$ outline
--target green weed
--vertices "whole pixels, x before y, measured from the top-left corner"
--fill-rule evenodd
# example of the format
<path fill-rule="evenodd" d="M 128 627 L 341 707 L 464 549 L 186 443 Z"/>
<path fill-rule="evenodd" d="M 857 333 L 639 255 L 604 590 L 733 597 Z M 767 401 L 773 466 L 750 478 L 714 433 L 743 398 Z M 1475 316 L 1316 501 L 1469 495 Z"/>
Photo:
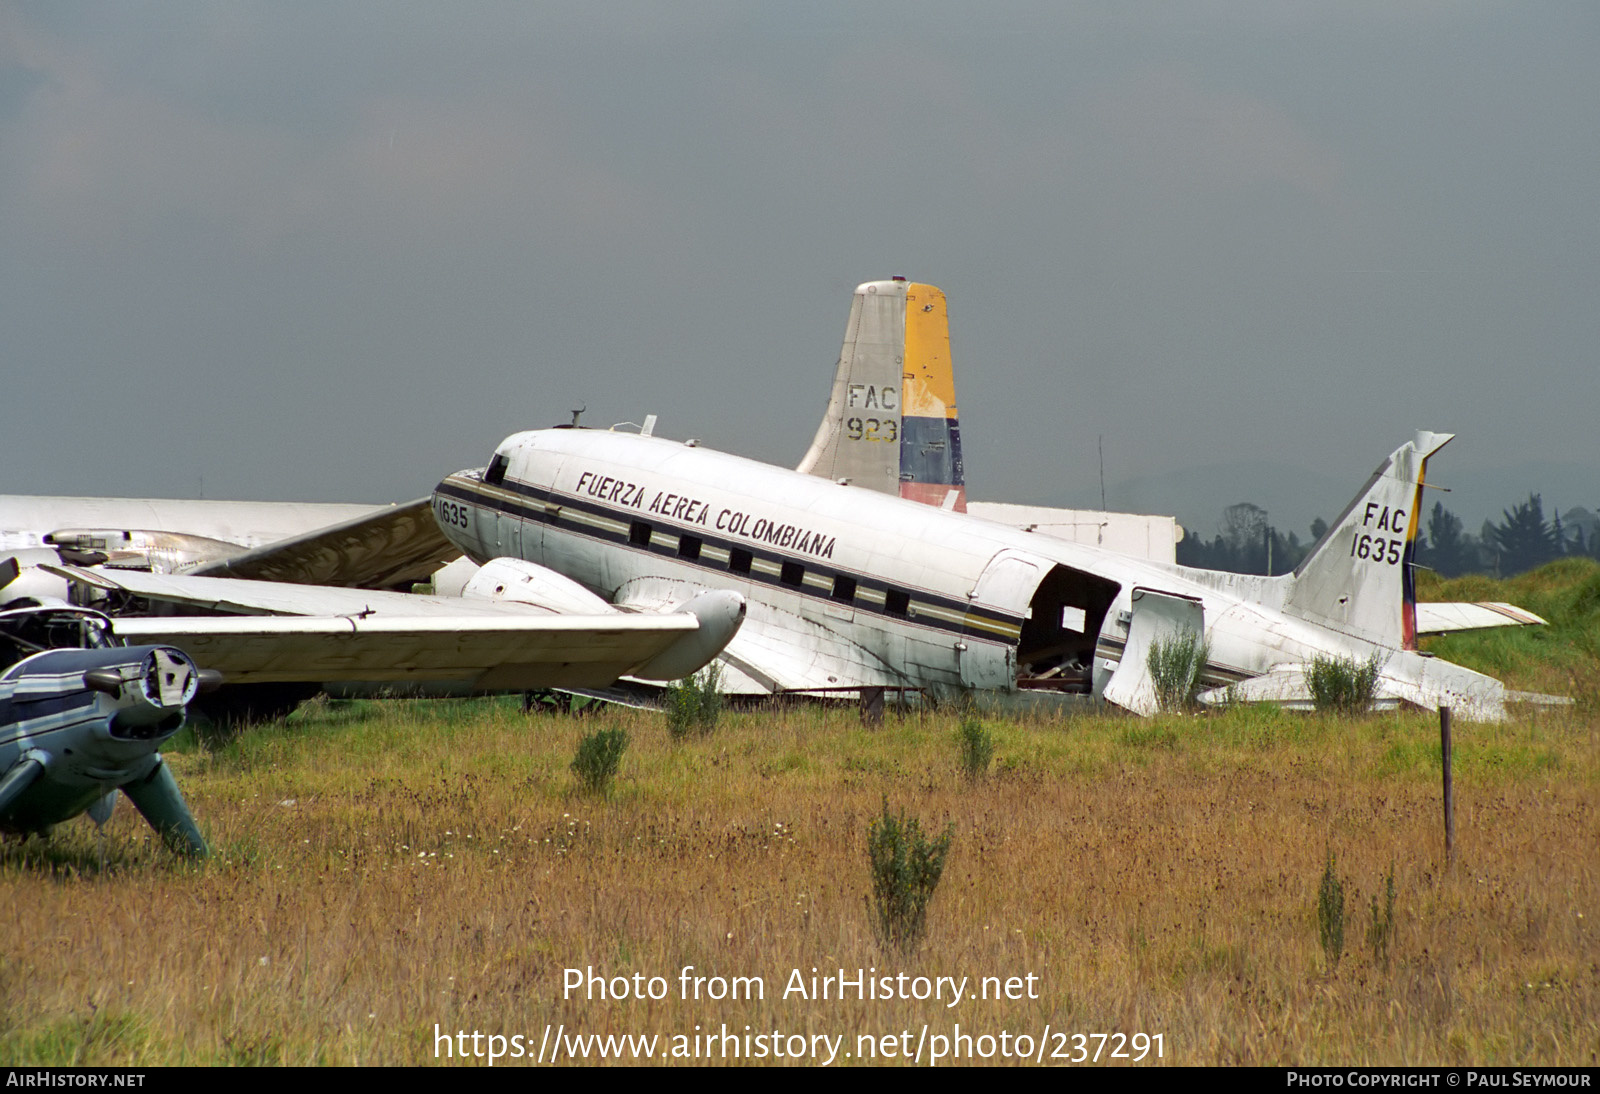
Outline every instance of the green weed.
<path fill-rule="evenodd" d="M 1393 862 L 1391 862 L 1386 881 L 1384 901 L 1381 908 L 1377 893 L 1371 897 L 1370 913 L 1371 917 L 1367 933 L 1367 939 L 1375 962 L 1387 970 L 1390 964 L 1390 947 L 1394 930 L 1394 906 L 1396 894 Z"/>
<path fill-rule="evenodd" d="M 1319 888 L 1317 911 L 1320 943 L 1325 955 L 1330 973 L 1336 969 L 1344 949 L 1344 895 L 1343 884 L 1336 873 L 1336 860 L 1330 846 L 1327 850 L 1325 869 Z"/>
<path fill-rule="evenodd" d="M 986 774 L 992 761 L 995 749 L 993 736 L 978 718 L 970 715 L 962 719 L 958 731 L 960 766 L 963 773 L 970 780 L 977 780 Z"/>
<path fill-rule="evenodd" d="M 585 736 L 580 742 L 577 752 L 570 766 L 585 792 L 604 795 L 608 793 L 629 741 L 629 736 L 623 729 L 614 727 Z"/>
<path fill-rule="evenodd" d="M 871 908 L 874 927 L 881 941 L 907 954 L 914 950 L 925 933 L 927 910 L 941 876 L 954 833 L 953 823 L 940 835 L 931 839 L 923 833 L 919 820 L 890 812 L 885 798 L 882 815 L 869 826 L 868 845 L 873 893 Z"/>
<path fill-rule="evenodd" d="M 1208 646 L 1200 635 L 1191 630 L 1180 634 L 1156 640 L 1150 647 L 1147 657 L 1147 668 L 1153 683 L 1159 708 L 1166 713 L 1192 710 L 1195 705 L 1195 697 L 1200 689 L 1201 672 L 1208 658 Z"/>
<path fill-rule="evenodd" d="M 677 741 L 692 735 L 708 735 L 715 729 L 723 704 L 723 698 L 720 692 L 720 666 L 714 661 L 700 673 L 677 682 L 668 689 L 666 713 L 669 734 Z"/>
<path fill-rule="evenodd" d="M 170 1050 L 140 1016 L 131 1012 L 113 1009 L 101 1010 L 91 1000 L 86 1014 L 47 1021 L 30 1030 L 16 1028 L 0 1037 L 0 1057 L 13 1067 L 25 1062 L 35 1066 L 68 1067 L 99 1066 L 138 1066 L 161 1061 Z"/>
<path fill-rule="evenodd" d="M 1318 712 L 1349 716 L 1363 714 L 1369 710 L 1375 694 L 1380 660 L 1375 654 L 1363 663 L 1350 658 L 1315 656 L 1306 667 L 1305 673 L 1315 708 Z"/>

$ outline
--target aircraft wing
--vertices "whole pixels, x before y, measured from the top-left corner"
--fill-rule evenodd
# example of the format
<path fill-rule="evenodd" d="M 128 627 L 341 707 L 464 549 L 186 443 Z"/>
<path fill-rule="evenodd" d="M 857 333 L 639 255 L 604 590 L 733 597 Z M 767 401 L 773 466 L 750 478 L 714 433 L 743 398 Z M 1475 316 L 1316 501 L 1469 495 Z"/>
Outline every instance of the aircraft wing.
<path fill-rule="evenodd" d="M 1547 621 L 1531 612 L 1508 603 L 1500 602 L 1416 602 L 1417 635 L 1443 634 L 1461 631 L 1510 626 L 1546 625 Z"/>
<path fill-rule="evenodd" d="M 522 690 L 559 687 L 601 688 L 646 664 L 699 625 L 695 618 L 685 614 L 578 616 L 523 615 L 497 618 L 467 613 L 460 616 L 231 616 L 120 618 L 114 621 L 114 632 L 131 642 L 175 644 L 204 667 L 220 671 L 229 684 L 301 681 L 422 682 L 458 681 L 474 690 Z"/>
<path fill-rule="evenodd" d="M 204 565 L 191 572 L 196 576 L 223 577 L 332 586 L 391 587 L 421 580 L 461 555 L 437 526 L 428 497 L 385 508 Z"/>
<path fill-rule="evenodd" d="M 468 615 L 496 618 L 557 615 L 553 610 L 523 603 L 490 602 L 463 598 L 220 577 L 203 577 L 50 565 L 44 565 L 44 571 L 98 588 L 203 611 L 245 615 L 335 616 L 404 615 L 436 618 Z"/>
<path fill-rule="evenodd" d="M 231 579 L 51 567 L 52 572 L 99 587 L 196 609 L 237 614 L 114 619 L 114 631 L 129 641 L 175 644 L 206 668 L 219 670 L 229 684 L 300 681 L 457 682 L 476 690 L 522 690 L 551 687 L 603 687 L 646 666 L 702 625 L 692 613 L 557 614 L 534 605 Z"/>

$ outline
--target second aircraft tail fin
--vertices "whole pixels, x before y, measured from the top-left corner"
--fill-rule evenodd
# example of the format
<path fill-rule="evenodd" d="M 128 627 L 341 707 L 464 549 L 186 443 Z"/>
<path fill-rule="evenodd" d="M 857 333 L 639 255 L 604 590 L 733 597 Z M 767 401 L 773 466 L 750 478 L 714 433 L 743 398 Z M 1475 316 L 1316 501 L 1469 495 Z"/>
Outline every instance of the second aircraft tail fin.
<path fill-rule="evenodd" d="M 797 470 L 964 512 L 966 500 L 945 297 L 938 287 L 896 279 L 862 284 L 856 289 L 827 410 L 811 446 Z"/>

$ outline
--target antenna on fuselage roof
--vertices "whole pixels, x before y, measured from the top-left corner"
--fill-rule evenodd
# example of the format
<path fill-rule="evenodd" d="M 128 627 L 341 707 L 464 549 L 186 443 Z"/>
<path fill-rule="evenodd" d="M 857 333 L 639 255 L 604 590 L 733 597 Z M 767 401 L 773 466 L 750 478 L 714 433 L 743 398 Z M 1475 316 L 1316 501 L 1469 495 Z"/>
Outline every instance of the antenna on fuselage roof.
<path fill-rule="evenodd" d="M 587 410 L 586 405 L 580 408 L 570 410 L 572 417 L 570 427 L 575 428 L 579 426 L 579 416 Z"/>
<path fill-rule="evenodd" d="M 615 423 L 611 428 L 612 432 L 627 426 L 634 426 L 639 432 L 639 436 L 651 437 L 658 418 L 656 414 L 648 414 L 642 424 L 630 421 Z"/>

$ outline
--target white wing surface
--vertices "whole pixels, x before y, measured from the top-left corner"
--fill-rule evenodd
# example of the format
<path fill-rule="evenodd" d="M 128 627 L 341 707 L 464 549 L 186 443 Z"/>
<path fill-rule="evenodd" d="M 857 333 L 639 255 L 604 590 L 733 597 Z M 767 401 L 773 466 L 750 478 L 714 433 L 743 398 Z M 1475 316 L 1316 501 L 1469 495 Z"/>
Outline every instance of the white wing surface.
<path fill-rule="evenodd" d="M 301 681 L 456 682 L 481 690 L 519 690 L 550 687 L 603 687 L 646 666 L 701 627 L 698 618 L 687 612 L 660 614 L 558 614 L 534 605 L 229 579 L 51 567 L 54 573 L 101 588 L 186 607 L 234 614 L 115 619 L 114 631 L 129 641 L 170 643 L 182 649 L 204 667 L 221 671 L 229 684 Z"/>
<path fill-rule="evenodd" d="M 342 522 L 279 541 L 195 569 L 194 575 L 338 586 L 389 587 L 422 580 L 461 554 L 439 530 L 431 509 L 431 499 L 425 498 L 403 504 L 382 508 Z"/>
<path fill-rule="evenodd" d="M 1533 613 L 1511 604 L 1502 602 L 1417 602 L 1416 606 L 1417 634 L 1422 635 L 1453 633 L 1461 631 L 1511 626 L 1546 625 L 1547 621 Z"/>
<path fill-rule="evenodd" d="M 460 616 L 240 616 L 121 618 L 114 621 L 114 632 L 131 642 L 172 644 L 184 650 L 200 665 L 220 671 L 229 684 L 305 681 L 418 682 L 458 681 L 476 690 L 520 690 L 557 687 L 599 688 L 641 668 L 699 625 L 687 614 L 657 615 L 557 616 L 530 614 L 510 619 L 464 614 Z"/>

